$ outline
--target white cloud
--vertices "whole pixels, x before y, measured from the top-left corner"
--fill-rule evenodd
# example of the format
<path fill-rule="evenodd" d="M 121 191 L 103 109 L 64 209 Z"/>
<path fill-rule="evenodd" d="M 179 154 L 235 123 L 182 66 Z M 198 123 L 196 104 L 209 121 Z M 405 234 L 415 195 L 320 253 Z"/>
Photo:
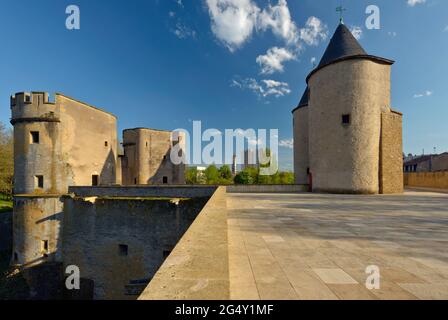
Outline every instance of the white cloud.
<path fill-rule="evenodd" d="M 286 148 L 293 149 L 293 146 L 294 142 L 292 138 L 291 139 L 287 139 L 281 140 L 279 142 L 279 146 L 282 147 Z"/>
<path fill-rule="evenodd" d="M 413 7 L 419 4 L 423 4 L 426 3 L 426 0 L 407 0 L 408 7 L 409 6 Z"/>
<path fill-rule="evenodd" d="M 299 32 L 297 27 L 294 21 L 292 20 L 288 5 L 286 0 L 279 0 L 277 5 L 273 6 L 271 4 L 259 14 L 257 27 L 261 30 L 266 31 L 269 27 L 274 34 L 278 37 L 282 39 L 288 44 L 292 45 L 293 44 L 298 45 L 299 36 Z"/>
<path fill-rule="evenodd" d="M 433 95 L 433 91 L 430 91 L 428 90 L 422 93 L 419 93 L 414 95 L 414 98 L 419 98 L 431 96 Z"/>
<path fill-rule="evenodd" d="M 285 48 L 274 47 L 269 49 L 265 55 L 261 55 L 256 58 L 256 62 L 260 65 L 262 74 L 271 74 L 275 72 L 283 72 L 284 68 L 283 63 L 287 61 L 294 60 L 296 57 L 294 53 Z"/>
<path fill-rule="evenodd" d="M 275 81 L 276 80 L 262 80 L 262 81 L 265 85 L 266 89 L 264 95 L 265 96 L 274 95 L 277 97 L 283 96 L 290 93 L 291 91 L 289 87 L 288 83 Z"/>
<path fill-rule="evenodd" d="M 448 32 L 448 25 L 444 28 L 444 32 Z"/>
<path fill-rule="evenodd" d="M 212 30 L 216 37 L 232 52 L 239 48 L 244 42 L 250 38 L 255 27 L 259 8 L 250 0 L 206 0 L 212 22 Z"/>
<path fill-rule="evenodd" d="M 233 87 L 238 87 L 242 89 L 248 89 L 252 91 L 256 94 L 261 97 L 265 97 L 272 96 L 279 97 L 284 96 L 291 93 L 288 83 L 267 79 L 262 80 L 259 82 L 253 78 L 248 78 L 240 80 L 233 79 L 231 85 Z"/>
<path fill-rule="evenodd" d="M 316 57 L 312 57 L 310 60 L 310 62 L 314 67 L 315 63 L 316 65 L 317 59 Z"/>
<path fill-rule="evenodd" d="M 296 50 L 301 48 L 301 40 L 309 45 L 317 45 L 321 40 L 325 40 L 328 36 L 327 27 L 322 21 L 315 17 L 310 17 L 303 28 L 299 29 L 293 20 L 286 0 L 279 0 L 276 5 L 269 4 L 263 11 L 253 0 L 205 0 L 207 5 L 211 21 L 211 25 L 212 31 L 218 40 L 220 41 L 232 52 L 241 47 L 245 42 L 249 40 L 254 31 L 263 32 L 271 30 L 275 36 L 281 39 L 289 46 Z"/>
<path fill-rule="evenodd" d="M 259 139 L 248 138 L 248 144 L 251 145 L 255 145 L 255 146 L 259 145 L 263 145 L 262 141 L 263 140 Z"/>
<path fill-rule="evenodd" d="M 300 29 L 300 39 L 304 41 L 307 45 L 314 46 L 318 45 L 321 40 L 323 41 L 327 39 L 328 35 L 327 25 L 323 24 L 321 20 L 313 16 L 307 19 L 307 21 L 304 28 Z"/>
<path fill-rule="evenodd" d="M 211 135 L 209 136 L 221 136 L 223 134 L 220 130 L 216 129 L 207 129 L 207 133 Z"/>
<path fill-rule="evenodd" d="M 359 40 L 361 39 L 363 35 L 363 31 L 361 27 L 357 26 L 352 26 L 350 29 L 351 32 L 356 39 Z"/>
<path fill-rule="evenodd" d="M 184 39 L 190 37 L 195 38 L 196 36 L 196 31 L 195 31 L 191 29 L 187 26 L 179 22 L 175 24 L 177 25 L 176 26 L 174 30 L 171 31 L 180 39 Z"/>
<path fill-rule="evenodd" d="M 171 11 L 170 10 L 169 15 L 171 18 L 175 17 L 176 13 L 173 11 Z"/>
<path fill-rule="evenodd" d="M 176 0 L 176 2 L 179 6 L 183 8 L 184 6 L 182 0 Z"/>
<path fill-rule="evenodd" d="M 262 80 L 263 83 L 265 83 L 266 87 L 269 88 L 279 87 L 284 86 L 288 86 L 288 84 L 284 82 L 280 82 L 273 80 Z"/>

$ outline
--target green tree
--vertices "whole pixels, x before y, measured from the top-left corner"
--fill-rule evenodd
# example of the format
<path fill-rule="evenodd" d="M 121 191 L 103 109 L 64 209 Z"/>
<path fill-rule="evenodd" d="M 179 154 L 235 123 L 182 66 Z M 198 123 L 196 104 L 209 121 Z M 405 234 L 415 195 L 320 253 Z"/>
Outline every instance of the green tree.
<path fill-rule="evenodd" d="M 234 179 L 235 184 L 241 184 L 246 185 L 253 184 L 254 182 L 251 176 L 248 171 L 243 170 L 236 175 Z"/>
<path fill-rule="evenodd" d="M 219 184 L 225 184 L 223 185 L 232 184 L 233 180 L 232 173 L 230 168 L 228 165 L 224 165 L 220 167 L 219 172 Z"/>
<path fill-rule="evenodd" d="M 198 184 L 198 171 L 196 167 L 190 167 L 185 170 L 185 175 L 186 183 L 189 184 L 194 185 Z"/>
<path fill-rule="evenodd" d="M 206 183 L 210 185 L 213 184 L 219 184 L 219 180 L 220 174 L 219 176 L 219 171 L 215 165 L 210 165 L 205 171 L 205 173 Z"/>
<path fill-rule="evenodd" d="M 256 168 L 248 167 L 243 170 L 236 175 L 234 179 L 235 184 L 256 184 L 258 179 L 258 169 Z"/>
<path fill-rule="evenodd" d="M 291 172 L 280 172 L 279 177 L 280 175 L 280 183 L 283 184 L 294 184 L 294 174 Z"/>
<path fill-rule="evenodd" d="M 11 198 L 13 190 L 13 176 L 14 170 L 13 147 L 13 139 L 12 130 L 8 130 L 1 122 L 0 125 L 0 194 L 2 194 L 8 198 Z"/>

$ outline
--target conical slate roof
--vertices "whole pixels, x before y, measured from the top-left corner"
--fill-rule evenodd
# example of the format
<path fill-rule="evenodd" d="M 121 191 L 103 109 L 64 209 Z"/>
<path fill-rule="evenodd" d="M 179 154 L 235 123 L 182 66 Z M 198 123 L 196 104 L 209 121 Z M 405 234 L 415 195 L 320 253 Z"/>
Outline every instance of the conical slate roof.
<path fill-rule="evenodd" d="M 306 80 L 308 81 L 311 76 L 319 70 L 331 64 L 341 61 L 351 59 L 366 59 L 386 64 L 393 64 L 394 61 L 376 56 L 370 55 L 365 51 L 347 27 L 342 23 L 340 23 L 335 32 L 319 64 L 308 76 Z"/>
<path fill-rule="evenodd" d="M 291 112 L 294 113 L 297 109 L 307 107 L 309 103 L 309 88 L 307 87 L 303 94 L 298 106 Z"/>
<path fill-rule="evenodd" d="M 367 55 L 366 51 L 364 50 L 348 28 L 343 24 L 341 23 L 336 30 L 318 66 L 318 68 L 331 63 L 342 58 L 346 57 L 362 55 Z"/>
<path fill-rule="evenodd" d="M 376 56 L 370 55 L 365 51 L 347 27 L 342 23 L 340 23 L 335 32 L 319 64 L 307 77 L 307 83 L 312 75 L 327 66 L 340 61 L 352 59 L 366 59 L 380 63 L 392 65 L 394 61 Z M 307 87 L 298 106 L 292 111 L 294 113 L 297 109 L 308 106 L 309 102 L 309 88 Z"/>

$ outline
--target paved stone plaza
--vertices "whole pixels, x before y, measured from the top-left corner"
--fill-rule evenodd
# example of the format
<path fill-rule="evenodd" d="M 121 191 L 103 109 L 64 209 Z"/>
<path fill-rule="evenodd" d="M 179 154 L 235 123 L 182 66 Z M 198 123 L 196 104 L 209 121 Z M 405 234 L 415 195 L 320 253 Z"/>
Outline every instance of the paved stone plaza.
<path fill-rule="evenodd" d="M 227 194 L 231 299 L 448 299 L 448 194 L 409 191 L 402 195 L 376 196 L 305 194 Z M 365 285 L 367 277 L 365 270 L 370 264 L 380 267 L 381 279 L 379 290 L 368 290 Z"/>

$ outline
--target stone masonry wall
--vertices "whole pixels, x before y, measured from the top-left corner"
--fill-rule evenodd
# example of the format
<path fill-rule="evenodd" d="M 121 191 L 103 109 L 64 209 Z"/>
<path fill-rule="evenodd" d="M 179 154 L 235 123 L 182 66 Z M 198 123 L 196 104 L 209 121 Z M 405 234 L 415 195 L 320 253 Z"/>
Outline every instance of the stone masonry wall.
<path fill-rule="evenodd" d="M 390 100 L 390 66 L 367 60 L 358 59 L 343 61 L 327 66 L 313 74 L 309 80 L 310 94 L 309 121 L 310 164 L 313 182 L 313 192 L 378 194 L 379 190 L 379 153 L 381 122 L 381 112 L 389 112 Z M 350 124 L 342 124 L 342 115 L 350 115 Z"/>
<path fill-rule="evenodd" d="M 380 193 L 384 194 L 403 193 L 403 173 L 402 140 L 402 115 L 394 112 L 390 112 L 388 113 L 382 113 L 381 118 L 382 122 L 381 131 L 380 160 Z"/>
<path fill-rule="evenodd" d="M 303 107 L 296 110 L 293 115 L 294 122 L 293 126 L 294 136 L 294 164 L 295 184 L 308 184 L 308 170 L 306 170 L 310 167 L 309 160 L 309 120 L 308 113 L 309 107 Z"/>
<path fill-rule="evenodd" d="M 66 197 L 64 209 L 63 253 L 64 261 L 64 266 L 75 265 L 80 268 L 82 283 L 93 284 L 93 298 L 98 299 L 135 299 L 136 296 L 127 295 L 126 287 L 134 281 L 149 281 L 185 232 L 208 200 L 208 198 L 182 199 L 163 199 L 114 197 L 92 198 Z"/>
<path fill-rule="evenodd" d="M 441 189 L 448 189 L 448 170 L 443 172 L 429 172 L 407 173 L 404 174 L 404 182 L 405 186 L 412 187 L 434 188 Z"/>

